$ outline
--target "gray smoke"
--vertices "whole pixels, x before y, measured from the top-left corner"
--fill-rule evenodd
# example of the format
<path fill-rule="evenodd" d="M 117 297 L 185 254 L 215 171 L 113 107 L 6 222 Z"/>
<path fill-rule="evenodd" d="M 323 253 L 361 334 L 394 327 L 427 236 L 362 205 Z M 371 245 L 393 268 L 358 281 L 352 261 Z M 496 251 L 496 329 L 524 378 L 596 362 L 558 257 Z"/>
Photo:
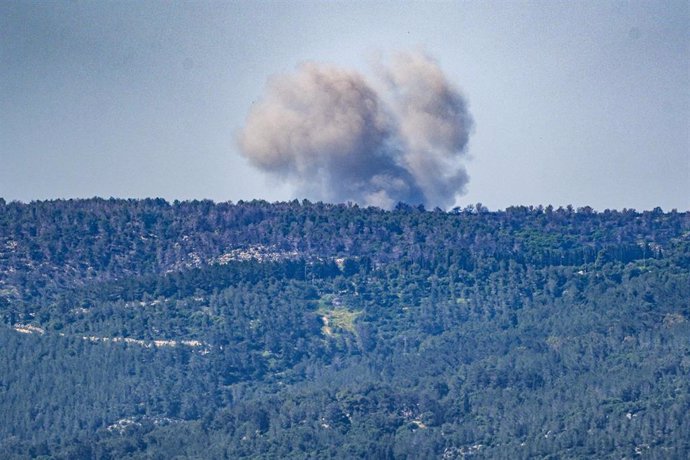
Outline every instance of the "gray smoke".
<path fill-rule="evenodd" d="M 461 163 L 472 127 L 472 122 L 464 98 L 447 80 L 437 63 L 426 54 L 400 54 L 387 65 L 382 64 L 377 74 L 382 83 L 375 87 L 357 72 L 326 65 L 307 63 L 299 66 L 295 74 L 276 77 L 269 81 L 264 99 L 253 108 L 239 137 L 240 150 L 253 165 L 292 183 L 300 194 L 309 198 L 331 202 L 353 201 L 360 204 L 390 208 L 400 201 L 412 204 L 447 207 L 453 204 L 456 196 L 462 193 L 469 177 Z"/>

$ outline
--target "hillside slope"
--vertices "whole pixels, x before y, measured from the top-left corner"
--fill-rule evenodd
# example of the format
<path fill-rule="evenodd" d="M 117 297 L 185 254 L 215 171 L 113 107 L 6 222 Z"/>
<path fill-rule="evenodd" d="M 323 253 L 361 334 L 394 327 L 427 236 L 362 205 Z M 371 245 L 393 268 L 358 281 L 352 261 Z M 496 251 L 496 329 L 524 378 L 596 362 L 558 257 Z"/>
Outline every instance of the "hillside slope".
<path fill-rule="evenodd" d="M 24 204 L 0 202 L 0 332 L 0 458 L 459 458 L 612 457 L 685 458 L 690 450 L 690 214 L 657 210 L 645 213 L 521 207 L 491 213 L 479 205 L 446 213 L 401 205 L 392 211 L 317 203 L 214 203 L 91 199 Z"/>

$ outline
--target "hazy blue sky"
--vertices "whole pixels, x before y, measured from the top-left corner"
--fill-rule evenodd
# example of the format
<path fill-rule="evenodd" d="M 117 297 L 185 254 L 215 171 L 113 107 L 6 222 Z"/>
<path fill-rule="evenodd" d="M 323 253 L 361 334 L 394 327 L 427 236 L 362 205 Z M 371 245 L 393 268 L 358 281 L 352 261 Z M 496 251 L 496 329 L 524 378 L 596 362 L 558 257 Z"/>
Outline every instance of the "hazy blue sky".
<path fill-rule="evenodd" d="M 152 2 L 62 1 L 36 2 L 3 0 L 0 4 L 0 198 L 23 200 L 75 197 L 162 197 L 169 199 L 209 198 L 218 201 L 263 198 L 271 201 L 293 199 L 292 190 L 258 173 L 239 155 L 236 140 L 253 102 L 260 99 L 269 76 L 293 71 L 298 63 L 311 60 L 336 64 L 366 73 L 376 55 L 422 48 L 436 58 L 450 80 L 463 90 L 475 121 L 466 167 L 470 177 L 466 193 L 456 204 L 481 202 L 493 210 L 515 204 L 590 205 L 595 208 L 690 209 L 690 17 L 687 1 L 464 2 Z"/>

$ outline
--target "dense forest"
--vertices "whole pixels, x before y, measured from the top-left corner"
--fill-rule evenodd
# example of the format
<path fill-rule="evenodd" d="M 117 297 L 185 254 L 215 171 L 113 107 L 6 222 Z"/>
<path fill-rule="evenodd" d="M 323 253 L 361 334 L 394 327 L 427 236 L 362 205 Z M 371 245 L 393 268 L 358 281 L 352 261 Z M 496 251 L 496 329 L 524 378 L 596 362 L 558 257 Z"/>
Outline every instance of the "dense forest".
<path fill-rule="evenodd" d="M 690 458 L 690 212 L 595 211 L 590 208 L 514 207 L 495 213 L 479 204 L 446 212 L 399 204 L 394 210 L 295 201 L 279 203 L 92 199 L 0 203 L 0 458 L 116 459 L 231 458 L 438 458 Z"/>

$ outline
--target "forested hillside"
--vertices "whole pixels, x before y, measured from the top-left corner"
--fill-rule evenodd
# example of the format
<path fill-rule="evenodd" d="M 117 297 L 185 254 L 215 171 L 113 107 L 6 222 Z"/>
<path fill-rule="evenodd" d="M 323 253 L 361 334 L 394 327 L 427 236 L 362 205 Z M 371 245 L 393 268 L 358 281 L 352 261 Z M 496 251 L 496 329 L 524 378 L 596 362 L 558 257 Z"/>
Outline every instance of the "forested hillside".
<path fill-rule="evenodd" d="M 447 212 L 400 205 L 394 211 L 306 202 L 268 204 L 261 201 L 230 203 L 98 199 L 20 203 L 0 203 L 0 458 L 120 459 L 125 458 L 382 458 L 689 458 L 690 444 L 690 213 L 630 210 L 595 212 L 588 208 L 515 207 L 494 213 L 479 205 Z"/>

